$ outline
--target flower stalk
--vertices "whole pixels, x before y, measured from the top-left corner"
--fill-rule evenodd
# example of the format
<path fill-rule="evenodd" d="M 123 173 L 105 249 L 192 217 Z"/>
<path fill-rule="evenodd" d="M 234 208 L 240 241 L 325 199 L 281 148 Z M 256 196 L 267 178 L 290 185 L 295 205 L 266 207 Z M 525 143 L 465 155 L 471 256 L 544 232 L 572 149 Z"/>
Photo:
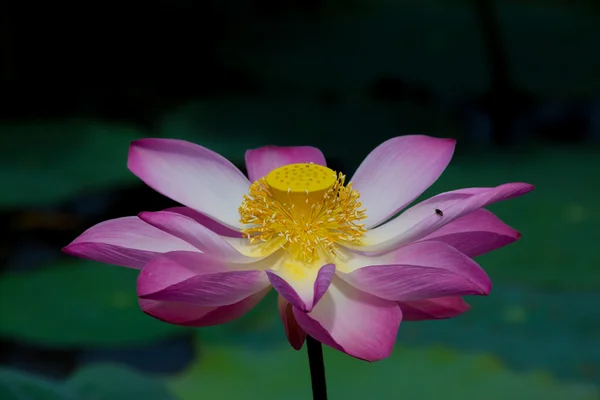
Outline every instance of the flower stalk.
<path fill-rule="evenodd" d="M 307 336 L 306 340 L 312 388 L 313 400 L 327 400 L 327 391 L 326 384 L 325 369 L 321 342 L 309 336 Z"/>

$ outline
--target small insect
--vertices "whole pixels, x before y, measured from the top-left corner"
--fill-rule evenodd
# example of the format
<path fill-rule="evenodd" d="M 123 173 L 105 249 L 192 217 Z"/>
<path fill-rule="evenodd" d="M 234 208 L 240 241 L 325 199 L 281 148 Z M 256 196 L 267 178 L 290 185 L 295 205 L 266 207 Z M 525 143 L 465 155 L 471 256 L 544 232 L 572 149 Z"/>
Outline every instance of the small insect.
<path fill-rule="evenodd" d="M 435 214 L 441 217 L 444 215 L 442 211 L 440 209 L 436 208 L 435 210 Z"/>

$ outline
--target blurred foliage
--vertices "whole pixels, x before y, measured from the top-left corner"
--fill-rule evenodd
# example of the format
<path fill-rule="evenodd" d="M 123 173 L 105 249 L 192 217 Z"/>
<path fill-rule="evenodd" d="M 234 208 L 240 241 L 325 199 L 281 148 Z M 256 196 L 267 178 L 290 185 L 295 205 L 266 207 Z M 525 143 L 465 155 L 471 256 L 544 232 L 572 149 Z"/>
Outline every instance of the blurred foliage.
<path fill-rule="evenodd" d="M 126 168 L 127 153 L 130 142 L 145 135 L 133 127 L 109 124 L 91 120 L 74 119 L 61 121 L 40 121 L 36 123 L 6 124 L 0 126 L 0 180 L 5 183 L 0 196 L 0 208 L 12 208 L 45 205 L 67 200 L 86 192 L 134 181 L 133 177 Z"/>
<path fill-rule="evenodd" d="M 238 347 L 213 345 L 209 347 L 203 346 L 197 362 L 180 375 L 171 377 L 167 381 L 168 387 L 157 377 L 144 376 L 128 368 L 109 364 L 85 366 L 64 382 L 52 381 L 13 370 L 0 369 L 0 398 L 8 400 L 34 399 L 39 400 L 121 400 L 137 399 L 160 400 L 210 398 L 217 396 L 227 398 L 306 399 L 310 397 L 310 380 L 304 352 L 295 352 L 288 346 L 263 347 L 251 350 Z M 440 347 L 417 349 L 396 348 L 391 358 L 373 364 L 360 361 L 326 347 L 325 354 L 329 391 L 332 398 L 371 396 L 376 389 L 380 399 L 395 399 L 400 396 L 411 398 L 437 398 L 443 396 L 450 398 L 479 399 L 484 392 L 489 399 L 507 399 L 585 400 L 598 398 L 598 391 L 589 385 L 563 385 L 542 373 L 516 374 L 504 369 L 493 356 L 461 354 L 455 351 Z"/>
<path fill-rule="evenodd" d="M 84 367 L 77 371 L 66 383 L 67 387 L 77 394 L 82 400 L 86 399 L 103 400 L 131 400 L 135 399 L 154 400 L 174 400 L 175 398 L 170 392 L 164 383 L 156 377 L 148 376 L 143 375 L 131 369 L 120 366 L 107 364 L 98 364 Z"/>
<path fill-rule="evenodd" d="M 76 260 L 47 266 L 35 272 L 13 272 L 2 274 L 0 281 L 0 336 L 10 338 L 47 347 L 103 347 L 119 345 L 133 345 L 142 346 L 177 333 L 185 332 L 184 328 L 160 322 L 142 313 L 138 305 L 135 286 L 137 271 L 124 268 L 104 265 L 89 261 Z"/>
<path fill-rule="evenodd" d="M 456 349 L 495 354 L 502 362 L 515 371 L 526 371 L 542 369 L 563 379 L 581 379 L 597 382 L 599 377 L 600 349 L 600 299 L 594 291 L 588 293 L 556 291 L 551 292 L 518 286 L 508 286 L 495 283 L 491 295 L 486 297 L 470 297 L 466 299 L 472 307 L 468 312 L 458 318 L 435 321 L 424 321 L 416 323 L 404 322 L 399 330 L 398 343 L 408 346 L 426 346 L 436 343 Z"/>
<path fill-rule="evenodd" d="M 174 400 L 175 398 L 161 381 L 141 374 L 125 367 L 107 364 L 83 367 L 65 382 L 57 382 L 17 371 L 0 368 L 0 398 L 4 400 L 130 400 L 136 399 L 155 400 Z"/>
<path fill-rule="evenodd" d="M 353 98 L 377 77 L 392 75 L 427 88 L 443 96 L 455 96 L 480 93 L 488 89 L 489 77 L 474 1 L 429 0 L 426 5 L 420 1 L 379 0 L 374 2 L 355 0 L 355 7 L 333 13 L 326 18 L 297 18 L 289 20 L 277 20 L 256 24 L 251 20 L 241 20 L 231 34 L 231 40 L 222 52 L 229 65 L 242 66 L 272 90 L 306 94 L 337 89 Z M 495 1 L 510 68 L 518 87 L 541 96 L 587 96 L 600 92 L 600 81 L 596 78 L 600 63 L 600 54 L 596 50 L 600 12 L 592 13 L 584 7 L 572 7 L 544 2 Z"/>
<path fill-rule="evenodd" d="M 430 399 L 443 398 L 480 399 L 482 394 L 488 399 L 504 399 L 525 400 L 537 399 L 554 400 L 572 400 L 597 399 L 598 392 L 593 387 L 560 385 L 544 374 L 534 373 L 518 375 L 503 368 L 492 355 L 464 355 L 452 350 L 436 347 L 423 350 L 396 348 L 391 358 L 375 363 L 359 361 L 325 346 L 326 369 L 330 398 L 368 398 L 376 394 L 377 399 L 396 399 L 401 398 Z M 229 346 L 211 346 L 202 352 L 202 361 L 192 366 L 183 374 L 170 380 L 170 387 L 183 400 L 196 400 L 201 393 L 205 396 L 226 398 L 301 399 L 310 398 L 310 379 L 304 352 L 296 352 L 288 347 L 270 349 L 263 348 L 252 351 Z"/>
<path fill-rule="evenodd" d="M 60 385 L 54 382 L 28 374 L 3 368 L 0 368 L 0 397 L 4 400 L 19 400 L 23 399 L 50 400 L 75 400 L 73 395 Z"/>

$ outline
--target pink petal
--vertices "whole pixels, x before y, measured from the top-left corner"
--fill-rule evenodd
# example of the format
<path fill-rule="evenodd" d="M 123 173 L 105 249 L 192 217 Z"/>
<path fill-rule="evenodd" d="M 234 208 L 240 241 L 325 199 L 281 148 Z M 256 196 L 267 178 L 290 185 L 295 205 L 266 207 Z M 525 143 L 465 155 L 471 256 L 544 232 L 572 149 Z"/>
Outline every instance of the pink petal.
<path fill-rule="evenodd" d="M 460 297 L 444 297 L 431 299 L 403 302 L 399 302 L 399 305 L 403 313 L 403 321 L 414 321 L 453 318 L 469 310 L 470 306 Z"/>
<path fill-rule="evenodd" d="M 221 236 L 240 238 L 242 237 L 241 231 L 231 229 L 224 225 L 223 225 L 207 216 L 204 215 L 188 207 L 172 207 L 163 211 L 166 211 L 180 214 L 185 216 L 191 218 L 200 224 Z"/>
<path fill-rule="evenodd" d="M 441 139 L 419 135 L 409 135 L 390 139 L 380 145 L 369 154 L 358 168 L 352 179 L 353 186 L 360 194 L 360 200 L 366 209 L 367 219 L 363 221 L 368 228 L 379 225 L 397 213 L 420 195 L 432 184 L 438 179 L 450 161 L 454 151 L 455 139 Z"/>
<path fill-rule="evenodd" d="M 252 251 L 243 244 L 248 242 L 239 238 L 237 248 L 235 248 L 221 236 L 191 218 L 176 212 L 164 211 L 157 212 L 144 212 L 140 213 L 139 218 L 150 225 L 185 241 L 189 243 L 202 252 L 210 254 L 212 257 L 239 263 L 255 262 L 257 258 L 249 257 L 241 253 L 240 250 L 250 252 Z"/>
<path fill-rule="evenodd" d="M 140 306 L 143 312 L 164 322 L 183 326 L 194 327 L 200 327 L 218 325 L 232 321 L 244 315 L 258 304 L 270 290 L 270 286 L 260 291 L 255 293 L 234 304 L 219 307 L 211 306 L 201 306 L 192 303 L 139 299 Z"/>
<path fill-rule="evenodd" d="M 295 307 L 303 311 L 309 311 L 315 306 L 325 293 L 332 281 L 335 271 L 335 264 L 326 264 L 320 268 L 316 274 L 311 273 L 310 269 L 304 276 L 297 276 L 297 272 L 290 272 L 288 268 L 283 268 L 276 270 L 266 270 L 267 275 L 271 283 L 281 296 Z"/>
<path fill-rule="evenodd" d="M 521 237 L 520 233 L 507 225 L 492 213 L 484 209 L 479 209 L 454 220 L 420 240 L 432 240 L 446 243 L 470 257 L 475 257 L 507 245 L 516 241 Z"/>
<path fill-rule="evenodd" d="M 255 181 L 265 176 L 273 170 L 284 165 L 300 163 L 311 163 L 326 166 L 325 157 L 319 149 L 309 146 L 286 147 L 272 146 L 266 146 L 256 149 L 248 150 L 245 155 L 246 165 L 250 181 Z"/>
<path fill-rule="evenodd" d="M 207 314 L 214 310 L 220 308 L 213 306 L 201 306 L 191 303 L 153 300 L 140 298 L 138 298 L 139 304 L 143 312 L 161 321 L 177 325 L 187 326 L 190 322 L 199 320 Z"/>
<path fill-rule="evenodd" d="M 140 269 L 149 261 L 164 253 L 172 251 L 197 251 L 193 246 L 178 238 L 149 225 L 137 217 L 123 217 L 102 222 L 88 229 L 62 250 L 66 253 L 74 256 L 114 265 Z"/>
<path fill-rule="evenodd" d="M 280 295 L 278 297 L 278 308 L 288 341 L 295 350 L 300 350 L 302 347 L 306 338 L 306 333 L 298 324 L 293 314 L 293 306 Z"/>
<path fill-rule="evenodd" d="M 132 142 L 129 153 L 128 166 L 131 171 L 151 187 L 160 193 L 182 204 L 192 208 L 233 229 L 240 227 L 238 209 L 251 182 L 232 164 L 222 156 L 201 146 L 186 141 L 167 139 L 142 139 Z"/>
<path fill-rule="evenodd" d="M 476 295 L 487 295 L 491 289 L 491 281 L 483 269 L 473 260 L 452 247 L 442 242 L 424 241 L 402 247 L 389 254 L 377 257 L 364 257 L 361 261 L 368 265 L 348 273 L 337 273 L 342 279 L 361 290 L 384 299 L 396 301 L 406 301 L 449 296 Z"/>
<path fill-rule="evenodd" d="M 358 252 L 380 252 L 389 251 L 405 244 L 422 239 L 449 223 L 474 211 L 494 203 L 523 195 L 533 190 L 535 186 L 525 183 L 510 183 L 491 188 L 476 188 L 464 189 L 443 193 L 415 205 L 405 211 L 396 218 L 375 229 L 368 231 L 364 237 L 365 246 L 355 247 Z M 436 215 L 435 208 L 443 211 L 443 216 Z"/>
<path fill-rule="evenodd" d="M 328 291 L 310 313 L 306 313 L 294 307 L 293 312 L 297 322 L 307 334 L 325 344 L 359 359 L 370 361 L 376 361 L 387 357 L 391 354 L 402 317 L 402 312 L 397 303 L 384 300 L 360 291 L 338 278 L 334 278 L 333 282 Z"/>
<path fill-rule="evenodd" d="M 186 302 L 204 306 L 221 306 L 234 304 L 255 293 L 267 287 L 269 283 L 264 271 L 259 270 L 241 269 L 240 265 L 232 264 L 219 260 L 214 259 L 203 253 L 181 252 L 171 252 L 148 263 L 140 273 L 137 286 L 139 297 L 146 299 L 182 302 Z"/>

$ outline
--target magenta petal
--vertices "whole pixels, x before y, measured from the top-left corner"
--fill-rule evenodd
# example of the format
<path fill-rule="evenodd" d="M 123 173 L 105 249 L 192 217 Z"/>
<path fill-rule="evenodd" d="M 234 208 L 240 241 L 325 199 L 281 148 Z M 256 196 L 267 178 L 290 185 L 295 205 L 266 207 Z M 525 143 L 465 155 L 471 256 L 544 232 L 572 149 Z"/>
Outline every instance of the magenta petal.
<path fill-rule="evenodd" d="M 309 146 L 286 147 L 272 146 L 266 146 L 256 149 L 248 150 L 245 155 L 246 165 L 250 181 L 255 181 L 265 176 L 273 170 L 284 165 L 300 163 L 311 163 L 326 166 L 325 158 L 319 149 Z"/>
<path fill-rule="evenodd" d="M 286 274 L 282 274 L 283 271 L 266 270 L 269 281 L 282 297 L 296 307 L 303 311 L 309 311 L 316 305 L 328 288 L 332 280 L 335 273 L 335 264 L 326 264 L 320 268 L 314 279 L 312 279 L 312 275 L 308 275 L 302 279 L 290 279 L 288 276 L 286 281 Z"/>
<path fill-rule="evenodd" d="M 361 195 L 360 200 L 367 211 L 367 219 L 362 221 L 369 228 L 379 225 L 394 215 L 419 196 L 432 184 L 438 179 L 450 161 L 454 152 L 455 140 L 451 139 L 441 139 L 419 135 L 409 135 L 390 139 L 380 145 L 371 152 L 361 164 L 352 178 L 353 186 Z"/>
<path fill-rule="evenodd" d="M 319 271 L 316 279 L 314 285 L 314 296 L 312 304 L 315 306 L 327 291 L 332 281 L 336 271 L 335 264 L 327 264 L 322 267 Z"/>
<path fill-rule="evenodd" d="M 389 251 L 411 242 L 419 240 L 431 234 L 449 223 L 474 211 L 494 203 L 523 195 L 534 189 L 533 185 L 525 183 L 510 183 L 491 188 L 472 188 L 443 193 L 415 205 L 405 211 L 396 218 L 375 229 L 370 230 L 365 236 L 364 240 L 366 245 L 356 250 L 364 253 Z M 436 208 L 443 212 L 442 216 L 435 213 Z"/>
<path fill-rule="evenodd" d="M 130 148 L 128 162 L 129 169 L 149 186 L 160 193 L 182 204 L 192 208 L 233 229 L 240 227 L 238 208 L 248 190 L 250 183 L 244 175 L 230 162 L 218 154 L 201 146 L 186 141 L 167 139 L 142 139 L 133 142 Z"/>
<path fill-rule="evenodd" d="M 274 272 L 269 270 L 265 270 L 267 276 L 271 284 L 279 294 L 281 296 L 289 302 L 299 308 L 305 310 L 308 308 L 306 303 L 310 301 L 313 299 L 308 298 L 306 302 L 303 299 L 289 283 Z"/>
<path fill-rule="evenodd" d="M 432 240 L 446 243 L 470 257 L 475 257 L 507 245 L 514 242 L 520 238 L 520 233 L 503 222 L 496 216 L 492 213 L 484 209 L 480 209 L 472 212 L 451 222 L 430 234 L 421 240 Z"/>
<path fill-rule="evenodd" d="M 156 228 L 135 217 L 123 217 L 102 222 L 86 230 L 70 244 L 62 249 L 65 253 L 75 256 L 105 263 L 140 269 L 149 261 L 164 253 L 172 251 L 197 251 L 194 247 L 180 239 Z"/>
<path fill-rule="evenodd" d="M 213 257 L 239 263 L 252 262 L 255 260 L 242 254 L 220 236 L 211 230 L 191 218 L 176 212 L 163 211 L 157 212 L 144 212 L 140 213 L 139 218 L 151 225 L 189 243 L 202 252 L 208 253 Z"/>
<path fill-rule="evenodd" d="M 214 306 L 200 306 L 196 304 L 181 302 L 175 302 L 154 300 L 139 298 L 139 305 L 143 312 L 161 321 L 177 325 L 188 326 L 190 322 L 199 320 L 208 313 L 218 308 Z"/>
<path fill-rule="evenodd" d="M 491 289 L 491 281 L 483 269 L 473 260 L 452 247 L 442 242 L 424 241 L 402 247 L 389 256 L 392 260 L 389 265 L 376 265 L 363 267 L 352 272 L 338 274 L 347 282 L 359 289 L 387 300 L 400 301 L 418 300 L 438 297 L 488 294 Z"/>
<path fill-rule="evenodd" d="M 272 289 L 268 285 L 267 287 L 249 296 L 238 302 L 231 305 L 217 307 L 216 309 L 206 314 L 201 321 L 196 321 L 194 326 L 211 326 L 218 325 L 232 321 L 244 315 L 256 306 L 268 293 Z"/>
<path fill-rule="evenodd" d="M 291 346 L 296 350 L 301 350 L 306 338 L 306 333 L 298 324 L 293 314 L 293 306 L 280 295 L 278 297 L 278 308 L 287 338 Z"/>
<path fill-rule="evenodd" d="M 190 218 L 214 232 L 219 235 L 229 237 L 234 237 L 239 238 L 243 236 L 240 231 L 231 229 L 228 227 L 214 220 L 207 216 L 188 207 L 171 207 L 162 211 L 177 213 Z"/>
<path fill-rule="evenodd" d="M 196 304 L 181 302 L 151 300 L 147 299 L 139 299 L 140 307 L 146 314 L 165 322 L 178 325 L 192 327 L 200 327 L 218 325 L 232 321 L 244 315 L 258 304 L 264 297 L 269 292 L 270 288 L 268 287 L 260 291 L 255 293 L 234 304 L 216 307 L 214 306 L 200 306 Z"/>
<path fill-rule="evenodd" d="M 397 303 L 384 300 L 358 290 L 338 278 L 334 278 L 333 282 L 321 300 L 310 313 L 306 313 L 294 307 L 293 312 L 297 322 L 307 334 L 327 345 L 357 358 L 369 361 L 376 361 L 387 357 L 391 354 L 402 317 L 402 312 Z"/>
<path fill-rule="evenodd" d="M 403 313 L 403 321 L 414 321 L 451 318 L 455 317 L 469 310 L 470 306 L 460 297 L 445 297 L 441 298 L 436 298 L 404 302 L 400 302 L 398 303 Z"/>
<path fill-rule="evenodd" d="M 256 270 L 236 270 L 239 266 L 214 259 L 202 253 L 178 252 L 173 252 L 156 259 L 147 264 L 138 277 L 138 296 L 147 299 L 193 303 L 204 306 L 220 306 L 234 304 L 270 285 L 264 271 Z"/>

